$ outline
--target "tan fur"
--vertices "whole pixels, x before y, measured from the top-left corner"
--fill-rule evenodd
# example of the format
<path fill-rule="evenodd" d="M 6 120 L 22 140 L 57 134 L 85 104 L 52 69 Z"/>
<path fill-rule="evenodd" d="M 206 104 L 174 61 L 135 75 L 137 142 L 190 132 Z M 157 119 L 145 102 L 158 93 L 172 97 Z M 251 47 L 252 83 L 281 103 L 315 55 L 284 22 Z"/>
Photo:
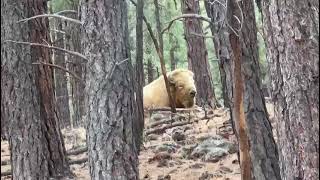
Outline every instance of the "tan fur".
<path fill-rule="evenodd" d="M 195 75 L 191 71 L 183 69 L 177 69 L 167 73 L 168 81 L 169 79 L 171 93 L 175 94 L 175 99 L 176 107 L 181 108 L 193 107 L 195 100 L 194 96 L 191 95 L 191 91 L 196 92 L 196 89 L 193 77 Z M 143 90 L 143 98 L 144 108 L 168 107 L 170 106 L 168 95 L 167 93 L 163 76 L 160 77 L 144 87 Z"/>

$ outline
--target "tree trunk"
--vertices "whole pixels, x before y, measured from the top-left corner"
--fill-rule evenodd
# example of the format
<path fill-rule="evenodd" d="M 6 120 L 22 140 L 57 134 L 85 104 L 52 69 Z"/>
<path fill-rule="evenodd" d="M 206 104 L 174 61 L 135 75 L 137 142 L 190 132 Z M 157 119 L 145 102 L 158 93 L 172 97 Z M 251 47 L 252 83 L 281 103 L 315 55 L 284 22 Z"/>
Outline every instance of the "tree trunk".
<path fill-rule="evenodd" d="M 151 34 L 147 34 L 145 37 L 146 39 L 144 40 L 146 40 L 144 44 L 145 48 L 144 46 L 145 53 L 147 54 L 147 76 L 148 74 L 147 78 L 147 82 L 148 84 L 152 82 L 155 78 L 155 71 L 154 64 L 152 62 L 152 39 L 150 35 Z"/>
<path fill-rule="evenodd" d="M 162 76 L 164 77 L 164 79 L 166 90 L 168 94 L 171 110 L 174 114 L 176 111 L 176 104 L 174 100 L 173 94 L 171 94 L 170 89 L 170 85 L 168 80 L 167 73 L 165 65 L 163 47 L 163 36 L 161 32 L 162 28 L 161 30 L 160 12 L 159 4 L 158 0 L 154 0 L 155 12 L 155 16 L 157 27 L 158 41 L 153 35 L 152 39 L 157 52 L 159 58 Z"/>
<path fill-rule="evenodd" d="M 150 58 L 148 58 L 147 64 L 147 68 L 148 80 L 148 84 L 152 82 L 155 78 L 154 77 L 154 70 L 155 72 L 154 68 L 153 63 L 152 63 Z"/>
<path fill-rule="evenodd" d="M 72 97 L 71 101 L 72 109 L 73 109 L 71 118 L 72 118 L 73 127 L 77 127 L 81 125 L 84 125 L 83 118 L 85 110 L 84 99 L 84 82 L 79 82 L 79 80 L 75 79 L 71 76 L 70 81 L 71 88 L 70 89 L 70 96 Z M 81 52 L 80 31 L 80 25 L 70 22 L 66 22 L 65 28 L 66 36 L 65 34 L 66 42 L 66 49 L 77 52 Z M 68 59 L 67 65 L 68 69 L 76 74 L 83 79 L 85 79 L 85 63 L 83 60 L 76 57 L 67 55 Z M 78 2 L 72 0 L 71 5 L 71 9 L 77 11 L 78 11 Z M 79 19 L 78 14 L 72 13 L 67 16 L 74 19 Z"/>
<path fill-rule="evenodd" d="M 187 43 L 188 51 L 188 65 L 190 70 L 194 72 L 195 76 L 195 81 L 197 90 L 196 99 L 197 104 L 201 106 L 209 105 L 213 108 L 216 108 L 218 104 L 215 95 L 210 70 L 210 66 L 208 60 L 208 55 L 205 43 L 204 37 L 198 36 L 194 34 L 203 34 L 202 25 L 201 21 L 199 19 L 191 18 L 185 18 L 184 23 L 184 30 L 185 38 Z M 193 0 L 181 0 L 181 10 L 183 14 L 199 14 L 200 12 L 199 1 Z"/>
<path fill-rule="evenodd" d="M 171 44 L 170 53 L 170 63 L 171 71 L 175 70 L 176 68 L 176 63 L 175 52 L 178 47 L 178 44 L 176 39 L 174 39 L 174 37 L 171 33 L 169 36 L 169 44 Z"/>
<path fill-rule="evenodd" d="M 163 36 L 161 32 L 162 28 L 162 25 L 160 19 L 160 11 L 159 4 L 158 0 L 154 0 L 155 12 L 156 27 L 157 31 L 158 37 L 159 46 L 161 54 L 163 55 Z"/>
<path fill-rule="evenodd" d="M 229 40 L 228 28 L 223 19 L 225 15 L 225 11 L 223 4 L 227 4 L 225 0 L 219 0 L 220 3 L 213 3 L 211 6 L 209 2 L 214 2 L 212 1 L 205 1 L 205 6 L 208 17 L 213 21 L 216 25 L 210 27 L 213 37 L 214 35 L 213 41 L 216 55 L 219 60 L 219 69 L 221 78 L 223 99 L 224 101 L 224 106 L 233 109 L 233 89 L 232 91 L 233 82 L 234 76 L 233 78 L 234 59 L 232 51 Z M 231 114 L 232 119 L 232 111 Z"/>
<path fill-rule="evenodd" d="M 88 96 L 86 103 L 87 107 L 87 130 L 88 160 L 90 168 L 91 179 L 138 179 L 138 171 L 137 167 L 138 163 L 137 149 L 135 149 L 135 139 L 133 130 L 134 126 L 134 122 L 138 121 L 137 116 L 135 96 L 133 69 L 130 58 L 130 53 L 128 37 L 127 5 L 125 0 L 114 1 L 92 0 L 81 5 L 81 18 L 84 23 L 82 35 L 82 46 L 84 54 L 89 58 L 87 65 L 86 86 L 86 93 Z"/>
<path fill-rule="evenodd" d="M 1 140 L 8 140 L 8 125 L 9 121 L 5 115 L 4 116 L 6 109 L 5 105 L 4 100 L 6 97 L 6 92 L 3 91 L 2 87 L 5 87 L 7 82 L 6 78 L 7 74 L 5 67 L 5 60 L 2 58 L 4 58 L 3 53 L 5 49 L 4 48 L 3 42 L 5 37 L 5 31 L 6 33 L 5 26 L 6 25 L 4 19 L 4 18 L 8 16 L 5 16 L 3 9 L 7 9 L 9 7 L 5 6 L 4 8 L 5 4 L 4 2 L 1 2 L 1 10 L 3 13 L 3 15 L 1 15 L 1 37 Z"/>
<path fill-rule="evenodd" d="M 265 106 L 265 102 L 261 88 L 260 71 L 258 58 L 257 37 L 257 33 L 254 10 L 253 1 L 247 1 L 240 3 L 238 6 L 236 1 L 230 1 L 229 8 L 231 13 L 227 15 L 229 20 L 235 29 L 241 28 L 239 24 L 237 25 L 238 20 L 232 18 L 234 15 L 241 18 L 239 5 L 243 13 L 243 23 L 238 37 L 233 33 L 230 34 L 230 41 L 233 51 L 236 63 L 238 58 L 240 58 L 241 64 L 241 75 L 234 74 L 236 78 L 241 78 L 243 82 L 243 103 L 240 108 L 243 110 L 245 120 L 243 125 L 240 117 L 239 128 L 239 141 L 249 141 L 250 146 L 248 148 L 250 153 L 246 155 L 250 157 L 252 174 L 251 175 L 253 179 L 280 179 L 278 156 L 277 148 L 273 137 L 272 130 L 267 111 Z M 238 82 L 235 78 L 235 99 L 237 99 L 237 91 L 242 88 L 236 88 L 237 84 L 241 84 L 242 82 Z M 248 139 L 242 137 L 241 131 L 242 127 L 246 133 Z M 235 71 L 239 67 L 235 64 Z"/>
<path fill-rule="evenodd" d="M 143 99 L 143 93 L 144 79 L 143 58 L 143 39 L 144 41 L 143 34 L 143 14 L 144 0 L 137 0 L 136 13 L 136 23 L 137 21 L 136 28 L 136 55 L 135 78 L 136 76 L 135 84 L 136 90 L 137 112 L 137 119 L 138 121 L 134 123 L 135 128 L 134 129 L 134 136 L 136 139 L 136 145 L 139 152 L 140 150 L 140 145 L 142 142 L 142 136 L 144 125 L 144 120 Z"/>
<path fill-rule="evenodd" d="M 244 145 L 249 144 L 251 146 L 241 148 L 249 148 L 249 153 L 251 172 L 252 179 L 280 179 L 278 160 L 278 156 L 275 142 L 272 135 L 272 130 L 265 105 L 263 94 L 261 88 L 257 44 L 257 32 L 255 22 L 253 2 L 247 1 L 239 4 L 244 14 L 244 17 L 241 31 L 238 38 L 222 21 L 212 28 L 214 39 L 215 48 L 221 65 L 226 78 L 227 97 L 229 100 L 228 106 L 231 107 L 233 120 L 236 127 L 236 131 L 239 141 L 243 141 L 243 136 L 239 136 L 239 120 L 245 120 L 241 125 L 247 136 L 244 140 L 249 142 L 242 142 Z M 220 3 L 215 2 L 211 6 L 209 2 L 205 4 L 209 18 L 212 18 L 212 22 L 217 22 L 224 17 L 225 10 L 221 4 L 226 4 L 226 1 L 220 0 Z M 237 20 L 233 18 L 230 20 L 231 15 L 235 15 L 241 19 L 240 13 L 234 1 L 230 1 L 227 7 L 230 14 L 228 14 L 229 21 L 234 29 L 239 28 Z M 233 74 L 240 72 L 241 69 L 241 74 Z M 233 82 L 230 86 L 230 81 Z M 238 92 L 242 90 L 244 92 Z"/>
<path fill-rule="evenodd" d="M 286 3 L 277 0 L 268 2 L 262 1 L 262 6 L 264 30 L 264 34 L 267 47 L 267 58 L 269 65 L 272 84 L 272 99 L 275 105 L 275 119 L 277 123 L 277 134 L 281 176 L 283 180 L 292 180 L 296 179 L 303 180 L 314 180 L 319 179 L 319 23 L 319 1 L 313 0 L 307 2 L 303 1 L 286 1 Z"/>
<path fill-rule="evenodd" d="M 41 61 L 42 62 L 51 63 L 48 49 L 37 47 L 31 47 L 10 43 L 6 43 L 1 46 L 2 53 L 1 64 L 3 85 L 1 90 L 5 95 L 3 100 L 5 119 L 10 119 L 9 126 L 9 143 L 11 151 L 12 179 L 49 179 L 49 177 L 56 178 L 66 175 L 70 173 L 69 167 L 66 158 L 66 153 L 62 136 L 55 112 L 52 69 L 47 66 L 32 65 L 32 63 Z M 47 3 L 41 0 L 33 1 L 26 0 L 22 2 L 18 1 L 1 1 L 1 9 L 3 18 L 2 25 L 4 29 L 4 39 L 40 43 L 49 42 L 48 20 L 43 18 L 30 21 L 26 23 L 17 23 L 17 21 L 23 18 L 46 13 L 47 7 Z M 17 8 L 21 10 L 17 12 Z"/>
<path fill-rule="evenodd" d="M 54 89 L 57 102 L 57 110 L 61 124 L 59 125 L 62 127 L 70 127 L 71 123 L 70 121 L 69 100 L 69 96 L 67 86 L 67 75 L 65 71 L 62 71 L 58 69 L 54 69 L 54 77 L 55 85 Z M 56 32 L 54 46 L 62 48 L 64 48 L 64 38 L 62 33 L 61 33 L 64 29 L 62 28 L 62 24 L 63 22 L 59 19 L 55 19 L 55 30 L 57 30 L 61 32 Z M 65 55 L 64 53 L 60 52 L 55 52 L 54 60 L 54 64 L 66 68 Z"/>

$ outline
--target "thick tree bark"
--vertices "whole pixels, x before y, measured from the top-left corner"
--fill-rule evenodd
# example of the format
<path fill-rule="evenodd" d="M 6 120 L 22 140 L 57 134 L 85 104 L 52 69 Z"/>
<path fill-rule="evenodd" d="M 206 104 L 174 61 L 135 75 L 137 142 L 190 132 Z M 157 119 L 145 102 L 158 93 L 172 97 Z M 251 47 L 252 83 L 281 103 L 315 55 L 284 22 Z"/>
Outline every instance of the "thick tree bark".
<path fill-rule="evenodd" d="M 303 180 L 314 180 L 319 179 L 319 13 L 319 1 L 313 0 L 307 2 L 303 1 L 286 1 L 286 2 L 275 0 L 277 1 L 262 1 L 262 6 L 264 30 L 264 34 L 267 47 L 267 58 L 269 65 L 272 84 L 272 99 L 275 105 L 275 117 L 277 124 L 277 133 L 281 176 L 283 180 L 292 180 L 296 179 Z"/>
<path fill-rule="evenodd" d="M 49 179 L 49 177 L 56 178 L 66 175 L 70 173 L 69 167 L 66 158 L 66 153 L 61 132 L 55 112 L 52 68 L 45 66 L 32 65 L 32 63 L 42 61 L 42 62 L 51 63 L 48 49 L 37 47 L 32 47 L 10 43 L 1 44 L 1 49 L 2 53 L 1 64 L 3 85 L 1 90 L 4 94 L 2 101 L 4 108 L 4 118 L 10 119 L 9 126 L 9 142 L 11 151 L 12 179 Z M 46 13 L 47 3 L 41 0 L 33 1 L 26 0 L 24 1 L 6 1 L 1 1 L 1 9 L 3 18 L 2 25 L 4 32 L 2 38 L 19 41 L 27 41 L 39 43 L 49 42 L 48 19 L 36 19 L 23 24 L 18 24 L 17 21 L 23 18 Z"/>
<path fill-rule="evenodd" d="M 70 127 L 71 123 L 70 121 L 69 100 L 69 96 L 67 86 L 67 75 L 65 71 L 57 70 L 59 69 L 54 69 L 54 75 L 55 87 L 54 87 L 57 104 L 57 109 L 60 121 L 60 126 L 63 127 Z M 54 64 L 66 68 L 65 55 L 63 52 L 55 52 L 54 60 Z M 62 33 L 60 32 L 56 32 L 54 46 L 62 48 L 64 48 L 64 38 Z M 55 19 L 55 22 L 54 20 L 56 30 L 61 31 L 63 31 L 62 24 L 63 22 L 59 19 Z"/>
<path fill-rule="evenodd" d="M 242 124 L 247 135 L 244 139 L 249 142 L 243 142 L 249 146 L 251 166 L 251 171 L 252 179 L 280 179 L 278 160 L 278 155 L 275 142 L 272 135 L 272 130 L 265 105 L 263 94 L 261 88 L 257 46 L 257 32 L 255 22 L 253 1 L 247 1 L 239 4 L 242 10 L 244 18 L 241 31 L 238 38 L 224 23 L 218 23 L 217 26 L 212 27 L 214 37 L 214 42 L 217 54 L 227 79 L 226 88 L 229 101 L 229 106 L 232 110 L 233 121 L 236 126 L 237 134 L 240 140 L 244 138 L 239 135 L 239 120 L 244 119 L 244 124 Z M 220 3 L 206 3 L 207 14 L 211 17 L 213 22 L 217 22 L 223 18 L 225 14 L 225 10 L 221 4 L 226 4 L 226 1 L 220 0 Z M 230 19 L 231 15 L 235 15 L 241 19 L 240 13 L 238 7 L 234 1 L 230 1 L 229 8 L 229 22 L 235 29 L 239 28 L 239 22 L 235 19 Z M 238 74 L 241 67 L 241 75 L 232 74 L 233 68 Z M 241 85 L 243 89 L 243 93 L 237 94 L 241 89 Z M 229 84 L 230 79 L 235 86 Z M 241 98 L 243 102 L 239 104 Z M 240 61 L 240 64 L 234 64 Z M 236 79 L 240 77 L 242 79 Z"/>
<path fill-rule="evenodd" d="M 190 70 L 194 72 L 195 76 L 195 81 L 197 90 L 196 99 L 197 104 L 201 106 L 209 104 L 214 109 L 218 104 L 215 95 L 210 70 L 210 66 L 208 60 L 208 55 L 205 43 L 204 37 L 198 36 L 194 34 L 203 34 L 202 25 L 201 20 L 194 18 L 185 18 L 184 23 L 184 30 L 185 38 L 187 43 L 188 51 L 188 65 Z M 183 14 L 199 14 L 200 12 L 199 1 L 193 0 L 181 0 L 181 10 Z"/>
<path fill-rule="evenodd" d="M 84 23 L 82 35 L 82 46 L 84 53 L 89 59 L 87 65 L 86 86 L 86 93 L 88 96 L 86 103 L 87 107 L 87 133 L 88 155 L 91 179 L 138 179 L 138 171 L 137 167 L 138 163 L 137 149 L 135 149 L 135 139 L 133 130 L 134 126 L 134 122 L 138 121 L 137 117 L 136 104 L 134 92 L 134 75 L 129 53 L 128 29 L 127 14 L 127 5 L 125 0 L 114 1 L 94 0 L 85 3 L 81 5 L 81 18 Z"/>
<path fill-rule="evenodd" d="M 240 11 L 239 7 L 242 9 L 243 15 L 243 21 L 238 38 L 232 33 L 230 37 L 231 44 L 235 58 L 236 60 L 240 55 L 241 61 L 241 75 L 243 82 L 243 92 L 244 90 L 242 109 L 243 107 L 245 121 L 244 127 L 249 140 L 250 156 L 253 179 L 280 179 L 278 156 L 277 148 L 273 137 L 271 124 L 270 124 L 261 87 L 260 72 L 257 47 L 257 33 L 254 10 L 253 1 L 239 2 L 238 6 L 236 1 L 230 1 L 229 7 L 231 13 L 227 15 L 229 20 L 235 29 L 240 28 L 239 24 L 237 25 L 238 20 L 230 17 L 235 15 L 241 17 Z M 241 46 L 240 52 L 235 51 L 234 45 L 236 47 Z M 239 142 L 243 139 L 239 131 Z M 232 39 L 239 39 L 234 44 Z M 235 64 L 235 69 L 239 68 Z M 236 73 L 234 77 L 239 77 Z M 241 123 L 240 121 L 239 128 L 240 131 Z M 236 86 L 239 82 L 235 81 Z"/>
<path fill-rule="evenodd" d="M 135 128 L 134 129 L 134 136 L 136 139 L 136 145 L 139 152 L 140 150 L 140 145 L 142 142 L 142 135 L 144 127 L 144 120 L 143 99 L 143 93 L 144 79 L 143 58 L 143 39 L 144 41 L 143 34 L 143 14 L 144 0 L 137 0 L 136 13 L 136 57 L 135 74 L 136 80 L 135 78 L 136 95 L 137 107 L 136 105 L 137 111 L 137 120 L 134 124 Z"/>

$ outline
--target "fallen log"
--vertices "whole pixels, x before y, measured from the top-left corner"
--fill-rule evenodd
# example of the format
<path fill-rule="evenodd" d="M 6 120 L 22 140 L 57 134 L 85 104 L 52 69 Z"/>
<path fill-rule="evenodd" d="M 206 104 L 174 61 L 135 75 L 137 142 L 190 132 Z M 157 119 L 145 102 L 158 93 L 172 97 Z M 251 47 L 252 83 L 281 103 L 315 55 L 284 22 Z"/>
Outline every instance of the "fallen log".
<path fill-rule="evenodd" d="M 82 153 L 87 152 L 88 149 L 87 146 L 83 146 L 85 147 L 81 147 L 77 149 L 70 151 L 67 152 L 67 155 L 77 155 Z"/>
<path fill-rule="evenodd" d="M 82 147 L 71 151 L 67 151 L 67 154 L 68 156 L 81 154 L 82 153 L 87 152 L 88 149 L 86 145 L 85 147 Z M 5 161 L 1 161 L 1 166 L 10 165 L 10 163 L 11 165 L 10 160 L 3 160 Z"/>
<path fill-rule="evenodd" d="M 11 170 L 8 170 L 10 171 L 1 172 L 1 178 L 3 176 L 7 176 L 12 175 Z"/>
<path fill-rule="evenodd" d="M 88 157 L 84 157 L 84 158 L 72 160 L 69 161 L 69 165 L 78 164 L 84 163 L 88 161 Z"/>
<path fill-rule="evenodd" d="M 151 125 L 146 126 L 149 128 L 152 128 L 157 126 L 159 125 L 166 124 L 170 123 L 171 124 L 177 121 L 187 120 L 186 119 L 188 118 L 184 116 L 176 116 L 172 118 L 168 118 L 158 121 L 155 122 L 150 124 Z"/>
<path fill-rule="evenodd" d="M 5 161 L 1 161 L 1 166 L 9 165 L 10 164 L 10 160 L 3 160 Z"/>
<path fill-rule="evenodd" d="M 146 127 L 148 128 L 152 128 L 162 124 L 164 124 L 172 123 L 176 120 L 174 119 L 164 119 L 164 120 L 153 122 L 155 123 L 151 123 L 151 124 Z"/>
<path fill-rule="evenodd" d="M 197 119 L 196 119 L 192 121 L 187 121 L 172 123 L 172 122 L 177 119 L 165 119 L 151 124 L 147 127 L 151 127 L 150 128 L 149 130 L 146 130 L 145 135 L 154 134 L 162 133 L 167 129 L 179 126 L 187 125 L 188 124 L 192 124 L 193 122 L 197 122 L 203 120 L 207 120 L 207 124 L 209 120 L 215 117 L 220 117 L 224 115 L 222 114 L 212 114 L 214 115 L 207 116 Z M 154 128 L 152 127 L 155 127 L 162 124 L 168 124 L 166 123 L 171 123 L 167 125 L 162 127 L 156 128 Z M 182 116 L 178 117 L 176 118 L 186 118 Z"/>
<path fill-rule="evenodd" d="M 171 109 L 169 108 L 163 107 L 165 108 L 159 108 L 145 109 L 145 110 L 150 112 L 159 111 L 171 111 Z M 197 111 L 197 109 L 195 108 L 176 108 L 176 111 L 179 112 L 184 112 Z"/>
<path fill-rule="evenodd" d="M 163 126 L 163 127 L 151 129 L 146 131 L 145 134 L 145 135 L 154 134 L 158 134 L 162 133 L 167 129 L 179 126 L 182 126 L 193 123 L 191 122 L 179 122 L 175 123 L 166 125 L 168 126 Z"/>

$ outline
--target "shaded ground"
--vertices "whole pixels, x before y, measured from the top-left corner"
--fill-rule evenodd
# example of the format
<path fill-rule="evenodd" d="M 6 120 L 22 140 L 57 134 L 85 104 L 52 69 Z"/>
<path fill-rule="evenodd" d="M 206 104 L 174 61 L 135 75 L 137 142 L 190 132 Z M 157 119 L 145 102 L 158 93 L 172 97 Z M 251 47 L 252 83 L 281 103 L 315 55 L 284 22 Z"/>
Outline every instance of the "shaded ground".
<path fill-rule="evenodd" d="M 237 148 L 236 140 L 232 132 L 231 126 L 228 122 L 229 116 L 226 109 L 221 109 L 206 112 L 209 119 L 202 119 L 205 115 L 204 110 L 198 109 L 190 113 L 181 113 L 175 116 L 175 122 L 158 123 L 172 118 L 168 112 L 162 112 L 153 113 L 150 119 L 150 114 L 146 114 L 146 121 L 147 121 L 145 133 L 151 134 L 145 135 L 144 144 L 139 159 L 140 179 L 157 180 L 181 180 L 207 180 L 211 179 L 218 180 L 240 180 L 240 169 L 238 164 L 236 151 L 232 150 L 233 145 Z M 68 152 L 85 146 L 85 131 L 82 127 L 77 129 L 64 129 L 63 132 L 65 138 L 66 146 Z M 75 175 L 75 179 L 84 180 L 90 179 L 87 162 L 70 165 Z M 1 162 L 9 161 L 10 157 L 7 141 L 1 141 Z M 83 160 L 86 156 L 86 152 L 67 156 L 72 160 Z M 5 172 L 10 170 L 10 165 L 3 165 L 3 162 L 1 168 L 1 173 Z M 165 127 L 178 123 L 182 124 L 188 122 L 182 126 L 179 126 L 161 130 Z M 273 113 L 270 103 L 267 107 L 272 119 Z M 4 176 L 0 180 L 10 179 L 10 176 Z M 161 124 L 150 128 L 150 126 L 155 123 Z M 150 133 L 154 129 L 156 133 Z M 220 147 L 219 143 L 224 145 Z M 227 143 L 226 146 L 222 143 Z"/>

